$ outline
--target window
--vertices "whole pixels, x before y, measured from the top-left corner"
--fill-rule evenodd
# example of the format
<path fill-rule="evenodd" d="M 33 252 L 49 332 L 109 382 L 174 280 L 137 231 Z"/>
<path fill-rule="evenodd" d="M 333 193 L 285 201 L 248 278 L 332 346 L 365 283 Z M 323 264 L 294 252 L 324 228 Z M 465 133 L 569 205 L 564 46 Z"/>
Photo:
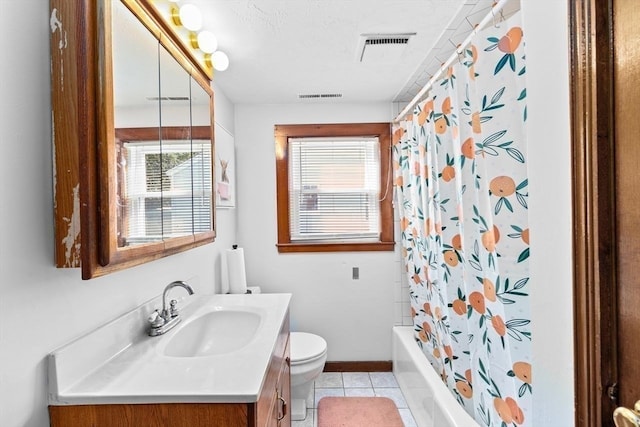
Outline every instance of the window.
<path fill-rule="evenodd" d="M 392 192 L 390 170 L 390 123 L 366 123 L 362 124 L 275 125 L 276 147 L 278 226 L 278 252 L 384 251 L 390 251 L 394 249 L 393 232 Z"/>

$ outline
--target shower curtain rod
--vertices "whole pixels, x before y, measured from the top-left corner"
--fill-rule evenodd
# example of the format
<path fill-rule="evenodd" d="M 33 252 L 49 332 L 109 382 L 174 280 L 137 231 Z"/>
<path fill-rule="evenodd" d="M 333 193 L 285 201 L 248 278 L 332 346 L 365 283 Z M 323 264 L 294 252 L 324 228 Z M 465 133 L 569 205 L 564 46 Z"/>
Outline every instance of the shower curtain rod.
<path fill-rule="evenodd" d="M 415 106 L 429 90 L 437 79 L 450 64 L 459 57 L 459 55 L 462 51 L 471 41 L 473 37 L 487 25 L 490 21 L 495 20 L 495 15 L 502 10 L 507 3 L 513 0 L 500 0 L 492 6 L 491 10 L 473 30 L 465 40 L 459 46 L 425 85 L 421 90 L 394 119 L 394 122 L 397 123 L 404 118 L 410 109 Z"/>

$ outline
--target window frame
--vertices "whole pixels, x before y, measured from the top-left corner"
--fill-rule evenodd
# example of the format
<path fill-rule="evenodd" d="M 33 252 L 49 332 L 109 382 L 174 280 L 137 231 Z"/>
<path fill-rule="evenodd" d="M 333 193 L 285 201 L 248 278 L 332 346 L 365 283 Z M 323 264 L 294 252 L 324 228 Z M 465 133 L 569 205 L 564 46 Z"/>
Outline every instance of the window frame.
<path fill-rule="evenodd" d="M 393 193 L 391 171 L 391 123 L 342 123 L 340 124 L 291 124 L 274 126 L 276 158 L 276 188 L 278 241 L 276 245 L 279 253 L 314 252 L 347 252 L 370 251 L 393 251 L 395 246 L 392 199 Z M 380 184 L 381 192 L 386 196 L 379 202 L 380 216 L 380 236 L 378 242 L 317 242 L 291 241 L 290 228 L 291 213 L 289 207 L 289 169 L 288 148 L 289 138 L 304 138 L 306 137 L 377 137 L 379 141 L 380 175 Z"/>

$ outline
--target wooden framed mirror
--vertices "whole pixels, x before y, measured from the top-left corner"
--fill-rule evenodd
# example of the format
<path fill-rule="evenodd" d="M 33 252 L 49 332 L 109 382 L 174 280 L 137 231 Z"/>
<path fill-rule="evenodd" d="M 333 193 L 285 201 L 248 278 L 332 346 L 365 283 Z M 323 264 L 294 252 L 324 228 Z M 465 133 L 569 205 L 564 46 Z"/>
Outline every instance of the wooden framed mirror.
<path fill-rule="evenodd" d="M 79 1 L 51 0 L 52 22 L 59 22 L 61 38 L 52 37 L 52 98 L 55 164 L 56 263 L 60 267 L 82 267 L 82 278 L 88 279 L 206 244 L 215 240 L 215 213 L 212 189 L 214 141 L 213 124 L 213 92 L 210 86 L 211 69 L 172 28 L 160 10 L 149 0 L 121 0 Z"/>

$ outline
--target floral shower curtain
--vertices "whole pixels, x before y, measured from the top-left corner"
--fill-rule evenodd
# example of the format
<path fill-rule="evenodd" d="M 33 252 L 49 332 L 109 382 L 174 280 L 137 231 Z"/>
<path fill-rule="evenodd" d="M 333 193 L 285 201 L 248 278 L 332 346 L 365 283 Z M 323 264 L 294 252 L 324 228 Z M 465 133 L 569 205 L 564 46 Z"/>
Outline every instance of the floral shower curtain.
<path fill-rule="evenodd" d="M 416 339 L 428 359 L 461 405 L 483 426 L 531 426 L 532 403 L 529 253 L 527 154 L 525 136 L 526 108 L 525 61 L 523 33 L 518 12 L 509 19 L 479 32 L 442 79 L 434 84 L 428 97 L 416 106 L 413 112 L 394 128 L 394 174 L 403 245 L 402 252 L 410 284 L 411 304 Z"/>

